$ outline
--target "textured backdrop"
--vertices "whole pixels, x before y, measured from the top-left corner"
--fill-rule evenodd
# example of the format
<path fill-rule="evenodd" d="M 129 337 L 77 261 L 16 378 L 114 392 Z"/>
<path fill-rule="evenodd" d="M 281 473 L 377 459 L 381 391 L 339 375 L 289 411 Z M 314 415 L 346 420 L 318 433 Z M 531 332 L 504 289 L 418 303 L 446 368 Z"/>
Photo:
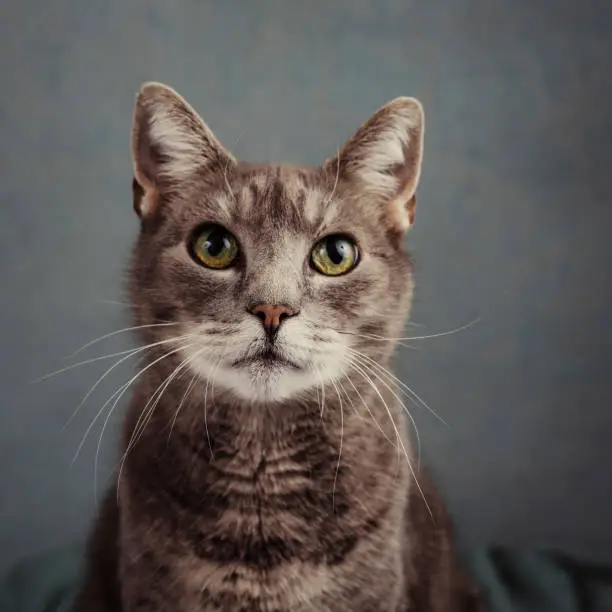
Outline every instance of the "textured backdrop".
<path fill-rule="evenodd" d="M 64 358 L 91 338 L 130 325 L 122 302 L 122 276 L 138 223 L 131 210 L 129 134 L 133 97 L 142 80 L 163 80 L 182 92 L 229 147 L 241 157 L 315 163 L 327 156 L 382 103 L 399 94 L 421 97 L 427 112 L 426 159 L 415 228 L 410 238 L 416 261 L 417 295 L 411 336 L 450 330 L 480 317 L 478 324 L 459 334 L 412 342 L 397 355 L 401 377 L 450 423 L 446 428 L 420 408 L 413 409 L 423 440 L 423 454 L 444 491 L 466 543 L 496 542 L 525 547 L 553 547 L 593 558 L 612 559 L 612 378 L 612 276 L 612 142 L 612 4 L 601 2 L 506 0 L 407 0 L 211 1 L 5 0 L 0 4 L 0 339 L 0 565 L 19 557 L 81 536 L 94 511 L 94 464 L 105 411 L 93 426 L 74 465 L 72 458 L 104 400 L 131 371 L 119 368 L 95 391 L 69 426 L 64 427 L 82 397 L 113 360 L 95 362 L 34 385 L 32 379 L 71 363 Z M 116 418 L 111 418 L 102 440 L 97 483 L 100 488 L 115 460 Z M 125 349 L 131 341 L 123 333 L 78 355 L 84 359 Z"/>

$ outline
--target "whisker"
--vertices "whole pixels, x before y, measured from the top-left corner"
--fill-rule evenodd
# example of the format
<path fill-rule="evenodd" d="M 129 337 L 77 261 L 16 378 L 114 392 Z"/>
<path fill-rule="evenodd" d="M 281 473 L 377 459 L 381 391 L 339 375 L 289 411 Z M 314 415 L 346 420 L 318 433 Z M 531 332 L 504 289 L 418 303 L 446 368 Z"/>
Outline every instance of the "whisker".
<path fill-rule="evenodd" d="M 76 363 L 45 375 L 32 381 L 32 384 L 37 384 L 55 376 L 79 367 L 107 359 L 133 353 L 142 347 L 128 349 L 92 358 Z"/>
<path fill-rule="evenodd" d="M 404 338 L 400 338 L 400 340 L 409 340 L 432 339 L 451 335 L 467 330 L 481 321 L 481 317 L 478 317 L 468 323 L 454 329 L 438 333 L 420 336 L 415 336 Z"/>
<path fill-rule="evenodd" d="M 125 462 L 131 449 L 134 447 L 138 440 L 134 441 L 136 433 L 139 429 L 142 421 L 142 428 L 141 435 L 149 421 L 145 423 L 142 419 L 150 403 L 155 397 L 161 386 L 170 382 L 172 376 L 177 374 L 177 372 L 185 362 L 183 361 L 157 388 L 151 396 L 138 418 L 126 449 L 121 458 L 117 480 L 117 499 L 119 499 L 119 490 L 120 482 Z M 139 374 L 127 383 L 122 393 L 131 385 L 135 378 L 164 358 L 182 351 L 187 350 L 195 345 L 193 343 L 178 347 L 177 349 L 166 354 L 151 363 L 145 368 L 139 372 Z M 151 414 L 164 391 L 166 387 L 164 387 L 151 410 Z M 120 396 L 115 402 L 112 409 L 113 411 L 120 398 Z"/>
<path fill-rule="evenodd" d="M 172 432 L 181 409 L 191 391 L 197 382 L 198 378 L 198 374 L 194 373 L 183 395 L 172 420 L 167 442 L 169 445 Z M 204 347 L 191 356 L 186 362 L 187 365 L 191 365 L 196 359 L 198 359 L 203 352 L 208 349 L 208 347 Z"/>
<path fill-rule="evenodd" d="M 408 397 L 415 403 L 421 406 L 427 410 L 445 426 L 450 427 L 447 421 L 442 417 L 432 408 L 410 387 L 398 378 L 398 377 L 375 360 L 367 355 L 349 347 L 347 347 L 348 351 L 364 359 L 398 385 L 404 390 L 404 394 Z"/>
<path fill-rule="evenodd" d="M 317 399 L 317 405 L 320 409 L 320 420 L 322 421 L 323 417 L 324 405 L 324 386 L 320 372 L 318 367 L 313 363 L 313 370 L 316 375 L 319 382 L 316 387 Z"/>
<path fill-rule="evenodd" d="M 417 425 L 413 417 L 403 401 L 395 391 L 372 367 L 367 365 L 367 361 L 363 360 L 359 363 L 369 373 L 374 375 L 392 394 L 402 407 L 409 419 L 415 432 L 417 443 L 417 473 L 420 469 L 421 455 L 421 443 L 420 436 Z"/>
<path fill-rule="evenodd" d="M 465 330 L 480 322 L 481 318 L 477 316 L 477 318 L 466 324 L 454 329 L 433 334 L 400 338 L 387 337 L 371 334 L 360 334 L 362 336 L 373 340 L 388 341 L 412 341 L 417 340 L 438 338 L 455 334 Z M 360 335 L 347 331 L 339 331 L 339 333 L 344 334 L 358 336 Z"/>
<path fill-rule="evenodd" d="M 88 359 L 65 367 L 45 375 L 32 381 L 32 384 L 37 384 L 52 377 L 82 366 L 130 353 L 136 353 L 144 347 L 136 347 Z"/>
<path fill-rule="evenodd" d="M 225 186 L 230 197 L 233 199 L 237 207 L 238 204 L 238 199 L 236 195 L 232 190 L 231 186 L 228 179 L 227 172 L 230 162 L 229 156 L 224 167 L 223 175 Z"/>
<path fill-rule="evenodd" d="M 323 419 L 323 415 L 325 406 L 325 386 L 322 380 L 322 378 L 319 373 L 319 378 L 321 381 L 321 405 L 320 416 L 321 420 Z"/>
<path fill-rule="evenodd" d="M 143 368 L 126 383 L 125 383 L 111 395 L 102 406 L 88 427 L 78 447 L 72 462 L 75 462 L 91 430 L 101 415 L 105 407 L 115 398 L 116 398 L 111 409 L 111 413 L 115 409 L 118 403 L 125 392 L 131 385 L 137 379 L 146 371 L 160 361 L 184 349 L 186 347 L 182 346 L 174 350 L 166 353 Z M 192 346 L 189 343 L 187 347 Z"/>
<path fill-rule="evenodd" d="M 170 343 L 186 339 L 190 337 L 190 334 L 184 335 L 161 341 L 131 350 L 129 354 L 117 361 L 105 371 L 102 375 L 94 384 L 82 399 L 67 422 L 62 428 L 62 431 L 66 429 L 71 423 L 87 400 L 99 385 L 110 373 L 112 371 L 122 363 L 139 353 L 161 345 Z"/>
<path fill-rule="evenodd" d="M 391 445 L 397 450 L 397 465 L 398 473 L 401 466 L 401 452 L 403 448 L 405 459 L 410 462 L 406 448 L 404 445 L 392 414 L 388 405 L 378 388 L 367 374 L 353 360 L 348 365 L 355 371 L 372 387 L 383 403 L 390 421 L 393 427 L 398 443 L 397 445 Z"/>
<path fill-rule="evenodd" d="M 196 383 L 197 383 L 198 377 L 197 373 L 195 373 L 188 384 L 180 402 L 175 413 L 173 418 L 168 436 L 167 445 L 169 445 L 171 436 L 177 419 L 181 409 L 187 398 L 191 392 Z"/>
<path fill-rule="evenodd" d="M 160 323 L 141 325 L 123 328 L 103 335 L 88 342 L 66 357 L 66 359 L 72 358 L 91 346 L 104 340 L 119 334 L 146 328 L 160 327 L 178 325 L 178 322 L 160 322 Z"/>
<path fill-rule="evenodd" d="M 383 403 L 395 432 L 398 441 L 400 445 L 407 463 L 410 472 L 414 480 L 418 490 L 432 519 L 434 518 L 432 510 L 427 501 L 422 488 L 419 482 L 410 460 L 409 455 L 392 413 L 386 401 L 375 384 L 363 370 L 360 366 L 352 362 L 351 366 L 357 371 L 366 379 L 377 394 Z"/>
<path fill-rule="evenodd" d="M 180 362 L 178 366 L 161 382 L 152 394 L 142 410 L 138 418 L 124 454 L 126 458 L 130 451 L 138 442 L 141 438 L 147 426 L 151 419 L 156 408 L 169 385 L 179 373 L 183 369 L 205 349 L 200 349 L 195 356 L 189 357 Z M 194 345 L 190 345 L 188 348 Z"/>
<path fill-rule="evenodd" d="M 353 401 L 353 399 L 343 386 L 340 380 L 336 380 L 336 383 L 342 392 L 342 393 L 346 399 L 350 404 L 356 417 L 362 420 L 365 420 L 361 414 L 357 410 Z M 345 373 L 342 378 L 348 378 Z"/>
<path fill-rule="evenodd" d="M 333 483 L 332 492 L 332 510 L 335 514 L 335 493 L 339 471 L 343 447 L 343 428 L 344 424 L 343 405 L 342 399 L 339 391 L 334 380 L 332 378 L 331 382 L 335 389 L 339 400 L 340 415 L 341 425 L 341 430 L 339 446 L 339 451 L 335 474 Z"/>
<path fill-rule="evenodd" d="M 226 353 L 227 349 L 228 341 L 223 344 L 223 350 L 216 363 L 216 365 L 211 375 L 211 386 L 210 384 L 211 392 L 211 400 L 214 405 L 215 399 L 215 384 L 221 363 L 222 360 Z"/>
<path fill-rule="evenodd" d="M 353 388 L 361 400 L 364 406 L 368 412 L 372 421 L 386 440 L 390 443 L 393 448 L 399 449 L 399 447 L 388 437 L 386 433 L 378 422 L 375 417 L 362 395 L 348 375 L 344 374 L 345 377 L 349 383 Z"/>
<path fill-rule="evenodd" d="M 327 205 L 330 203 L 334 196 L 339 182 L 340 168 L 340 147 L 337 150 L 337 164 L 335 180 L 330 196 L 327 199 L 325 203 Z"/>
<path fill-rule="evenodd" d="M 134 427 L 131 437 L 126 449 L 127 454 L 131 448 L 136 445 L 148 423 L 150 417 L 165 391 L 175 377 L 188 362 L 187 358 L 178 364 L 160 383 L 151 395 L 142 409 Z"/>
<path fill-rule="evenodd" d="M 205 389 L 204 400 L 204 418 L 205 430 L 211 456 L 211 460 L 215 461 L 214 460 L 214 452 L 212 446 L 208 424 L 208 416 L 207 412 L 208 404 L 208 390 L 211 382 L 215 377 L 225 353 L 225 348 L 223 352 L 219 357 L 211 373 L 210 377 L 207 378 Z M 227 347 L 227 343 L 226 341 L 225 347 Z"/>
<path fill-rule="evenodd" d="M 367 339 L 368 340 L 375 340 L 379 341 L 396 340 L 396 344 L 403 347 L 413 350 L 417 351 L 421 350 L 421 347 L 413 346 L 401 341 L 401 339 L 397 339 L 378 337 L 370 335 L 365 334 L 361 334 L 353 332 L 340 332 L 354 337 Z"/>

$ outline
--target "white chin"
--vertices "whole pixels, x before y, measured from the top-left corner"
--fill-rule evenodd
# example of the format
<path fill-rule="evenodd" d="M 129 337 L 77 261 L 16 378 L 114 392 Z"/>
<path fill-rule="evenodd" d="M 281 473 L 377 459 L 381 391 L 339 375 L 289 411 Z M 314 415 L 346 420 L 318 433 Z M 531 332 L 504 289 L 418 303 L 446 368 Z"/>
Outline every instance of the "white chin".
<path fill-rule="evenodd" d="M 215 374 L 201 371 L 197 372 L 205 377 L 211 376 L 211 385 L 230 391 L 237 396 L 248 401 L 275 402 L 286 400 L 294 397 L 311 388 L 317 386 L 318 381 L 315 375 L 307 370 L 299 370 L 283 365 L 271 365 L 264 367 L 255 363 L 240 367 L 220 367 Z"/>

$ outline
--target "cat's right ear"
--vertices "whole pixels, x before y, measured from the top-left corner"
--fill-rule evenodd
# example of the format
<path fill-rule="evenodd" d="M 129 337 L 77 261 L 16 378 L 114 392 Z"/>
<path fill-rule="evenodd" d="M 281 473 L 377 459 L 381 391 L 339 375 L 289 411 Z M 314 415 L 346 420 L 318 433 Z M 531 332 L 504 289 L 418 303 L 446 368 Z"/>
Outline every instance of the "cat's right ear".
<path fill-rule="evenodd" d="M 194 181 L 203 181 L 219 172 L 224 172 L 236 162 L 229 152 L 224 148 L 201 118 L 178 93 L 169 87 L 159 83 L 150 82 L 143 85 L 136 99 L 132 132 L 132 152 L 134 172 L 134 208 L 141 218 L 149 217 L 155 212 L 164 193 L 179 190 Z"/>
<path fill-rule="evenodd" d="M 383 217 L 392 231 L 400 235 L 404 234 L 413 226 L 416 200 L 415 193 L 419 182 L 423 154 L 424 114 L 421 103 L 413 98 L 401 97 L 393 100 L 379 109 L 340 150 L 338 154 L 325 162 L 324 168 L 338 192 L 343 190 L 350 195 L 382 206 L 386 213 Z"/>

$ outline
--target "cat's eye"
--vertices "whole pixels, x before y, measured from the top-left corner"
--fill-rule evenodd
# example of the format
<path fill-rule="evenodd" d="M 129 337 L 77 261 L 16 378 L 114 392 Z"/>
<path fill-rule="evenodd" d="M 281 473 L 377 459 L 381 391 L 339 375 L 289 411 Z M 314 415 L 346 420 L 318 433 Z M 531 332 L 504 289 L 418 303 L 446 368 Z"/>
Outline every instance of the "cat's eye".
<path fill-rule="evenodd" d="M 229 267 L 235 260 L 238 254 L 238 243 L 235 237 L 226 229 L 218 225 L 207 225 L 199 230 L 196 234 L 191 244 L 191 252 L 196 261 L 207 267 L 215 269 L 223 269 Z"/>
<path fill-rule="evenodd" d="M 358 262 L 359 255 L 357 245 L 349 237 L 338 235 L 333 235 L 325 238 L 318 242 L 312 250 L 310 259 L 312 267 L 322 274 L 329 276 L 338 276 L 346 273 L 355 267 Z"/>

